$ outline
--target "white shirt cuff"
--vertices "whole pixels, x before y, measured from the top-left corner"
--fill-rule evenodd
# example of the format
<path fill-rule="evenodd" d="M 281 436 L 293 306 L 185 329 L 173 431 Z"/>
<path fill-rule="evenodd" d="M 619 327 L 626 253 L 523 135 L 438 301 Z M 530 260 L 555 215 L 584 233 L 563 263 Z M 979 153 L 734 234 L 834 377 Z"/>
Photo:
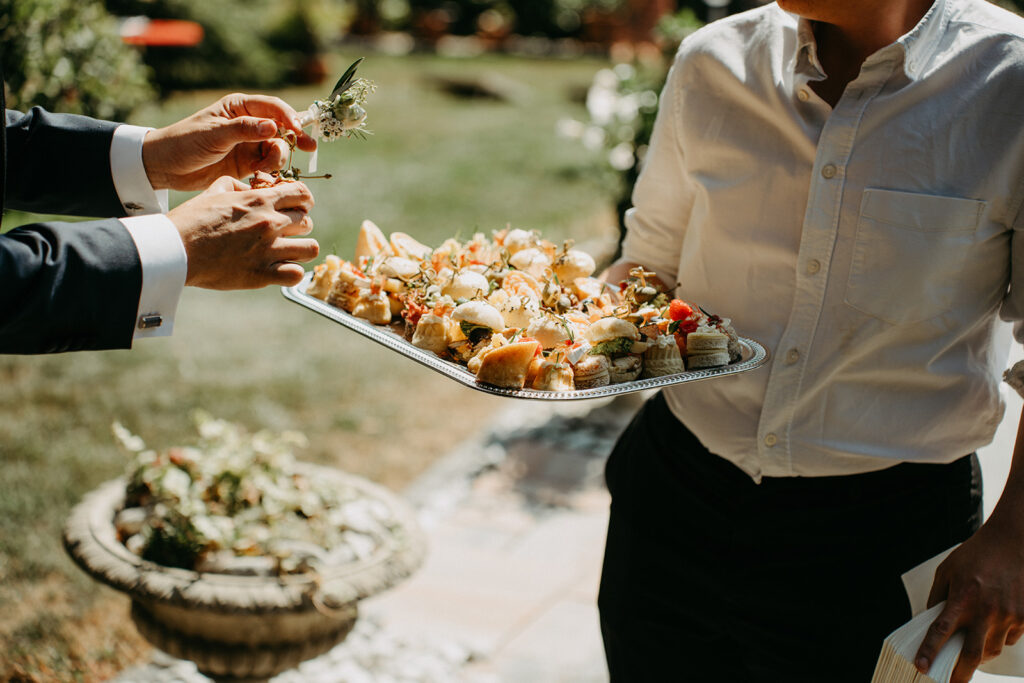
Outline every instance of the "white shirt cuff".
<path fill-rule="evenodd" d="M 134 240 L 142 266 L 142 284 L 133 340 L 145 338 L 170 336 L 173 331 L 174 319 L 178 303 L 187 276 L 187 256 L 176 227 L 165 215 L 156 214 L 120 219 Z"/>
<path fill-rule="evenodd" d="M 110 147 L 110 165 L 114 186 L 126 215 L 133 216 L 166 212 L 168 208 L 168 190 L 154 190 L 147 176 L 142 157 L 142 149 L 144 138 L 151 128 L 122 124 L 115 129 Z"/>

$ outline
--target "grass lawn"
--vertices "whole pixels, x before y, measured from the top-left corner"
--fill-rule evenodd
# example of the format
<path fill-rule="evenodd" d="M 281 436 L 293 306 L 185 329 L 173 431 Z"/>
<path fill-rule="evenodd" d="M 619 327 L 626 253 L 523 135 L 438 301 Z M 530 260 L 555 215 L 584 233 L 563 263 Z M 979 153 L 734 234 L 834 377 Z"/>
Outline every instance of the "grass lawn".
<path fill-rule="evenodd" d="M 283 299 L 276 288 L 235 294 L 189 289 L 183 296 L 172 338 L 139 343 L 134 350 L 28 357 L 0 356 L 0 680 L 103 680 L 149 651 L 127 619 L 127 599 L 92 582 L 66 558 L 60 543 L 61 526 L 70 507 L 87 491 L 124 470 L 124 458 L 113 445 L 110 423 L 118 419 L 156 448 L 189 441 L 193 433 L 191 415 L 196 408 L 257 428 L 300 429 L 311 439 L 305 459 L 337 465 L 398 490 L 483 423 L 502 401 L 451 382 Z M 584 117 L 583 107 L 571 96 L 587 86 L 601 62 L 582 60 L 560 62 L 493 57 L 464 61 L 427 56 L 369 57 L 360 71 L 381 86 L 369 103 L 371 138 L 322 144 L 320 168 L 335 174 L 332 180 L 310 181 L 317 203 L 313 215 L 322 252 L 350 256 L 361 219 L 371 218 L 386 232 L 402 230 L 431 245 L 449 236 L 514 226 L 539 229 L 550 237 L 583 240 L 615 234 L 611 195 L 585 171 L 595 160 L 575 142 L 556 138 L 555 122 L 563 116 Z M 455 98 L 436 87 L 439 79 L 489 78 L 517 94 L 515 102 Z M 182 93 L 137 115 L 137 123 L 161 125 L 181 118 L 223 93 Z M 275 92 L 300 109 L 325 93 L 325 88 L 296 88 Z M 357 54 L 334 55 L 332 66 L 339 73 Z M 6 216 L 5 230 L 32 217 Z"/>

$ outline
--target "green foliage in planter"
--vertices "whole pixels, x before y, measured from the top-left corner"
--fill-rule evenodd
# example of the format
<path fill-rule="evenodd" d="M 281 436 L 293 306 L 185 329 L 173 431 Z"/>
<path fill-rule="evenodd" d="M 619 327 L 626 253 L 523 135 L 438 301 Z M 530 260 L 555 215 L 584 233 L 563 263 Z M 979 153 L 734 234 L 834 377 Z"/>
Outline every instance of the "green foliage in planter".
<path fill-rule="evenodd" d="M 177 514 L 169 514 L 163 525 L 154 528 L 148 541 L 142 558 L 163 566 L 189 569 L 193 569 L 206 541 L 185 516 Z"/>
<path fill-rule="evenodd" d="M 142 15 L 154 19 L 175 19 L 195 21 L 203 27 L 204 37 L 199 45 L 192 47 L 146 47 L 143 60 L 153 69 L 155 82 L 162 91 L 201 88 L 265 88 L 281 85 L 291 67 L 266 43 L 267 16 L 276 16 L 277 5 L 267 0 L 121 0 L 106 0 L 108 11 L 120 16 Z"/>
<path fill-rule="evenodd" d="M 83 114 L 106 119 L 122 120 L 136 107 L 152 98 L 153 92 L 148 82 L 148 73 L 135 50 L 121 42 L 116 20 L 108 14 L 100 0 L 0 0 L 0 41 L 4 74 L 9 92 L 7 107 L 23 110 L 39 105 L 51 111 Z"/>

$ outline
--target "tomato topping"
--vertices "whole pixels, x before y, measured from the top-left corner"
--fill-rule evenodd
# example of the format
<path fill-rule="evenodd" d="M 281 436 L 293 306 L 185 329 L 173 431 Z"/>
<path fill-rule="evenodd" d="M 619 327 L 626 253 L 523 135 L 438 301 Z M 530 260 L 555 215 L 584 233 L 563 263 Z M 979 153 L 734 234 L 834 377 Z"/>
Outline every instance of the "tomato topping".
<path fill-rule="evenodd" d="M 685 320 L 680 323 L 677 329 L 677 334 L 681 334 L 685 335 L 695 331 L 699 325 L 698 321 L 695 319 L 688 319 L 690 320 Z"/>
<path fill-rule="evenodd" d="M 677 299 L 673 299 L 669 304 L 669 316 L 673 321 L 687 318 L 693 314 L 693 310 L 688 304 L 681 300 Z"/>

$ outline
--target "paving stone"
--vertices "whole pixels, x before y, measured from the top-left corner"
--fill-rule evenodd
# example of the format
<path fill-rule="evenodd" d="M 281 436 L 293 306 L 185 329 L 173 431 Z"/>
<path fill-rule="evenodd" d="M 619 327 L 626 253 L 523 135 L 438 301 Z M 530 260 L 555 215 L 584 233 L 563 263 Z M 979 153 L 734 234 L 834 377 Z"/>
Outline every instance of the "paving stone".
<path fill-rule="evenodd" d="M 605 665 L 596 604 L 562 600 L 556 603 L 532 622 L 483 667 L 483 671 L 491 671 L 504 683 L 570 683 L 599 683 L 608 681 Z"/>

